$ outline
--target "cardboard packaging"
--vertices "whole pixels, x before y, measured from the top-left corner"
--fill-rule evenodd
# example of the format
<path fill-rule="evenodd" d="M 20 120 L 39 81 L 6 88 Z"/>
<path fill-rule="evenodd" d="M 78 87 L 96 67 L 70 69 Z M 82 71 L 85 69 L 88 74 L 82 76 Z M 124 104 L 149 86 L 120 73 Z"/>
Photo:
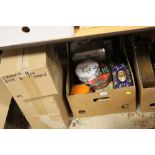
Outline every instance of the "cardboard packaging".
<path fill-rule="evenodd" d="M 16 98 L 17 103 L 19 107 L 27 119 L 27 120 L 32 128 L 33 128 L 34 124 L 33 125 L 34 121 L 29 120 L 29 118 L 37 118 L 46 115 L 54 115 L 59 116 L 59 120 L 57 120 L 57 122 L 59 121 L 59 124 L 62 124 L 63 128 L 67 128 L 69 125 L 69 119 L 67 110 L 64 102 L 63 97 L 61 94 L 58 94 L 58 95 L 42 97 L 40 98 L 29 100 L 26 101 L 20 100 Z M 53 121 L 55 120 L 51 119 L 54 117 L 51 117 L 50 120 Z M 55 126 L 51 127 L 54 128 L 55 128 Z M 64 123 L 61 123 L 62 122 Z"/>
<path fill-rule="evenodd" d="M 0 71 L 1 77 L 3 81 L 10 91 L 14 97 L 21 98 L 24 100 L 27 100 L 40 97 L 51 95 L 58 94 L 62 87 L 62 74 L 61 65 L 58 57 L 56 53 L 51 46 L 49 49 L 44 46 L 40 46 L 42 47 L 34 47 L 23 49 L 25 50 L 19 49 L 13 50 L 3 51 L 2 56 L 0 68 Z M 8 66 L 10 67 L 5 67 Z"/>
<path fill-rule="evenodd" d="M 33 129 L 61 129 L 66 128 L 66 124 L 65 124 L 60 116 L 61 115 L 40 115 L 36 116 L 26 116 L 26 118 Z"/>
<path fill-rule="evenodd" d="M 130 71 L 132 77 L 133 85 L 134 86 L 119 88 L 121 89 L 114 89 L 96 93 L 81 94 L 75 95 L 71 95 L 70 92 L 70 84 L 69 75 L 68 73 L 68 78 L 66 84 L 66 95 L 72 111 L 75 118 L 76 117 L 83 117 L 100 115 L 107 114 L 125 112 L 131 112 L 136 110 L 136 91 L 134 79 L 130 65 L 126 54 L 124 44 L 123 45 L 123 49 L 126 57 L 126 61 Z"/>
<path fill-rule="evenodd" d="M 151 62 L 150 54 L 148 53 L 150 53 L 149 48 L 149 44 L 144 42 L 139 42 L 141 43 L 136 44 L 137 48 L 138 52 L 137 50 L 136 56 L 137 54 L 136 59 L 137 59 L 140 72 L 140 74 L 142 81 L 143 87 L 147 88 L 145 87 L 155 86 L 155 77 L 153 68 Z"/>
<path fill-rule="evenodd" d="M 0 81 L 0 127 L 1 129 L 4 128 L 5 123 L 8 112 L 12 97 L 10 93 L 3 83 L 1 79 Z"/>
<path fill-rule="evenodd" d="M 55 115 L 59 116 L 59 120 L 64 123 L 63 127 L 67 127 L 69 123 L 68 114 L 63 99 L 62 91 L 63 83 L 63 77 L 61 65 L 58 56 L 54 50 L 52 46 L 48 47 L 40 46 L 42 47 L 34 47 L 23 49 L 25 50 L 19 49 L 2 52 L 1 62 L 0 69 L 1 74 L 1 78 L 7 87 L 10 91 L 17 103 L 26 118 L 33 117 L 40 117 L 43 115 Z M 33 126 L 32 122 L 29 122 L 31 126 Z M 11 66 L 7 68 L 5 66 Z"/>
<path fill-rule="evenodd" d="M 138 83 L 139 91 L 139 99 L 141 107 L 141 111 L 144 112 L 155 112 L 155 88 L 153 67 L 152 66 L 151 61 L 148 50 L 147 48 L 142 45 L 144 44 L 139 44 L 139 46 L 137 46 L 137 51 L 134 51 L 134 65 L 137 79 Z M 145 60 L 144 58 L 145 56 Z M 144 48 L 141 48 L 142 47 Z M 141 65 L 142 64 L 144 65 Z"/>
<path fill-rule="evenodd" d="M 72 37 L 74 34 L 74 27 L 72 26 L 22 26 L 1 26 L 0 29 L 1 38 L 0 39 L 0 47 L 13 46 L 17 47 L 16 46 L 28 44 L 33 44 L 50 41 L 55 40 L 57 40 L 61 38 Z"/>

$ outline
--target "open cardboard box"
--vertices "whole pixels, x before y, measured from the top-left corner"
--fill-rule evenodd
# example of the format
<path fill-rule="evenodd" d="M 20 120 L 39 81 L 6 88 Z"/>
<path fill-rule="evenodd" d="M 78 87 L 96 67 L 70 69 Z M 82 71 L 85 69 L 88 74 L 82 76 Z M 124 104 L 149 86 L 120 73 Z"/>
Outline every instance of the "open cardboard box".
<path fill-rule="evenodd" d="M 144 112 L 151 112 L 149 111 L 155 112 L 155 87 L 154 83 L 151 83 L 151 78 L 155 83 L 154 74 L 153 68 L 151 62 L 151 58 L 149 54 L 149 51 L 144 51 L 145 56 L 145 60 L 143 59 L 144 55 L 142 58 L 142 52 L 141 54 L 134 50 L 134 65 L 137 79 L 138 83 L 139 91 L 139 99 L 141 107 L 141 111 Z M 146 81 L 142 76 L 142 75 L 146 76 Z M 142 63 L 144 65 L 139 65 Z M 138 48 L 139 47 L 135 48 L 138 49 Z"/>
<path fill-rule="evenodd" d="M 66 95 L 72 111 L 75 118 L 76 117 L 83 117 L 99 115 L 115 113 L 126 112 L 131 112 L 136 110 L 136 91 L 134 79 L 132 72 L 126 53 L 123 40 L 121 40 L 121 44 L 123 51 L 121 52 L 124 52 L 126 60 L 126 64 L 128 65 L 131 75 L 133 83 L 133 86 L 120 88 L 121 89 L 114 89 L 105 91 L 98 93 L 91 93 L 85 94 L 71 95 L 70 92 L 71 85 L 70 81 L 69 72 L 68 70 L 68 77 L 66 83 Z"/>

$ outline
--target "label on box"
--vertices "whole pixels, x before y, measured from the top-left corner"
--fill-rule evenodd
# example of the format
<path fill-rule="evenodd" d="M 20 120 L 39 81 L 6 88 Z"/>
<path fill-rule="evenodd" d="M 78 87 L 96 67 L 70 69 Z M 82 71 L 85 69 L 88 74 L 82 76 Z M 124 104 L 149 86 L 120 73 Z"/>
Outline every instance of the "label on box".
<path fill-rule="evenodd" d="M 10 74 L 8 75 L 2 76 L 2 79 L 9 89 L 14 97 L 16 97 L 15 96 L 24 100 L 27 100 L 39 97 L 46 96 L 59 93 L 58 92 L 57 89 L 58 89 L 55 85 L 52 78 L 46 69 L 47 68 L 37 68 L 39 69 L 31 70 L 25 70 L 15 73 Z"/>
<path fill-rule="evenodd" d="M 107 96 L 108 92 L 107 94 L 107 91 L 102 91 L 104 92 L 100 92 L 100 96 Z"/>
<path fill-rule="evenodd" d="M 126 94 L 129 95 L 131 94 L 131 91 L 126 91 Z"/>

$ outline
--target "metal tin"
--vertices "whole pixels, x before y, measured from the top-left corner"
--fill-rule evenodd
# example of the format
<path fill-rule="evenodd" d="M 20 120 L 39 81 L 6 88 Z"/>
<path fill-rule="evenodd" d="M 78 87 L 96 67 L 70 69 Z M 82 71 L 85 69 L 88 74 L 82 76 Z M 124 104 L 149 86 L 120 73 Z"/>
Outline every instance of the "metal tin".
<path fill-rule="evenodd" d="M 99 76 L 100 71 L 99 64 L 95 61 L 90 59 L 88 60 L 82 61 L 81 63 L 76 66 L 75 72 L 81 82 L 86 83 L 94 79 Z"/>

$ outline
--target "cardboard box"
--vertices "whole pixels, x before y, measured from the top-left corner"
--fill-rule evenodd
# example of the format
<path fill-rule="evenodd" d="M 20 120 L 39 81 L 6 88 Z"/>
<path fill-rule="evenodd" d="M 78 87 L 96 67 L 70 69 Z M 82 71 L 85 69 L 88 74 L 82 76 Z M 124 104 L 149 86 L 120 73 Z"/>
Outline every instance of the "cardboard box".
<path fill-rule="evenodd" d="M 134 51 L 134 63 L 137 80 L 138 81 L 140 105 L 141 105 L 141 111 L 144 112 L 155 112 L 155 85 L 153 81 L 154 74 L 153 68 L 151 62 L 151 61 L 148 50 L 145 49 L 147 48 L 142 46 L 144 45 L 142 44 L 137 47 L 137 51 L 138 52 Z M 145 56 L 145 60 L 144 58 Z M 142 47 L 144 48 L 141 48 Z"/>
<path fill-rule="evenodd" d="M 5 123 L 8 112 L 12 97 L 10 93 L 3 83 L 1 79 L 0 82 L 0 128 L 4 128 Z"/>
<path fill-rule="evenodd" d="M 63 99 L 62 91 L 63 83 L 63 75 L 61 65 L 57 54 L 54 50 L 52 46 L 47 47 L 42 46 L 40 47 L 35 47 L 27 48 L 23 50 L 19 49 L 9 51 L 5 51 L 2 53 L 1 62 L 0 68 L 1 78 L 13 96 L 21 110 L 26 117 L 36 117 L 36 116 L 40 117 L 43 115 L 56 115 L 60 117 L 62 122 L 63 122 L 67 128 L 69 122 L 68 114 Z M 10 66 L 8 68 L 5 66 Z M 33 124 L 30 125 L 33 126 Z"/>
<path fill-rule="evenodd" d="M 59 129 L 66 128 L 66 125 L 62 120 L 60 116 L 61 115 L 40 115 L 36 116 L 26 116 L 26 118 L 28 121 L 30 125 L 33 129 Z"/>
<path fill-rule="evenodd" d="M 0 29 L 1 38 L 0 39 L 0 47 L 13 46 L 29 44 L 35 44 L 39 43 L 48 42 L 54 40 L 56 40 L 68 37 L 72 37 L 74 34 L 74 27 L 72 26 L 27 26 L 1 26 Z"/>
<path fill-rule="evenodd" d="M 121 89 L 115 89 L 104 91 L 105 92 L 95 93 L 82 94 L 74 95 L 70 95 L 70 87 L 69 74 L 68 77 L 66 85 L 66 92 L 67 98 L 74 116 L 75 117 L 83 117 L 99 115 L 115 113 L 126 112 L 131 112 L 136 110 L 136 91 L 134 79 L 130 65 L 126 54 L 124 44 L 122 44 L 123 48 L 123 52 L 125 53 L 126 61 L 130 71 L 132 78 L 133 82 L 133 86 L 120 88 Z"/>
<path fill-rule="evenodd" d="M 69 118 L 67 110 L 64 102 L 63 97 L 61 94 L 57 94 L 59 95 L 49 96 L 43 97 L 35 99 L 24 101 L 21 99 L 20 101 L 17 97 L 15 100 L 16 100 L 19 107 L 25 116 L 27 118 L 33 118 L 40 117 L 46 115 L 54 115 L 59 116 L 59 120 L 61 120 L 66 128 L 69 126 Z M 33 124 L 34 122 L 33 121 L 29 121 L 29 119 L 27 119 L 27 120 L 32 128 L 33 128 L 34 125 Z M 54 126 L 53 127 L 54 129 Z"/>
<path fill-rule="evenodd" d="M 51 46 L 47 48 L 45 46 L 41 46 L 39 47 L 34 47 L 23 49 L 17 49 L 13 50 L 3 51 L 1 57 L 0 70 L 0 74 L 3 81 L 10 91 L 14 97 L 21 98 L 24 100 L 27 100 L 40 97 L 51 95 L 58 94 L 59 92 L 62 88 L 62 71 L 60 62 L 58 56 L 54 50 Z M 10 67 L 5 67 L 8 66 Z"/>

